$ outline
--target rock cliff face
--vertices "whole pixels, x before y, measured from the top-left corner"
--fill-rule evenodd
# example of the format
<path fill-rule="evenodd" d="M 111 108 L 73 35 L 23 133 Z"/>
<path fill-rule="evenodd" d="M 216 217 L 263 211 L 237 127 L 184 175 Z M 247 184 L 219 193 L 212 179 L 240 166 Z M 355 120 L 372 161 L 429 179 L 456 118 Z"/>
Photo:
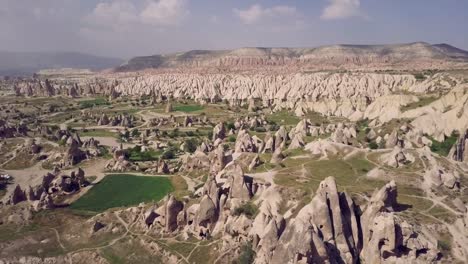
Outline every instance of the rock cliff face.
<path fill-rule="evenodd" d="M 116 68 L 116 71 L 135 71 L 147 69 L 175 68 L 184 69 L 207 69 L 214 68 L 218 69 L 241 70 L 260 67 L 269 68 L 276 68 L 281 67 L 293 69 L 297 67 L 312 69 L 338 69 L 344 67 L 349 68 L 383 68 L 391 66 L 393 68 L 409 68 L 413 69 L 421 67 L 430 68 L 435 65 L 439 67 L 458 62 L 466 62 L 468 58 L 468 53 L 464 51 L 445 44 L 433 45 L 427 43 L 420 42 L 396 45 L 337 45 L 314 48 L 244 48 L 232 50 L 217 51 L 197 50 L 181 53 L 149 56 L 133 58 L 125 64 Z"/>
<path fill-rule="evenodd" d="M 91 94 L 109 94 L 114 90 L 122 95 L 150 95 L 156 93 L 164 97 L 187 98 L 211 100 L 245 100 L 251 98 L 259 98 L 271 100 L 286 100 L 295 102 L 299 99 L 304 99 L 316 101 L 320 99 L 331 99 L 367 97 L 374 98 L 400 91 L 423 93 L 433 89 L 430 82 L 418 82 L 413 75 L 403 74 L 397 75 L 370 73 L 333 73 L 322 72 L 318 73 L 274 74 L 256 74 L 252 75 L 234 74 L 148 74 L 137 76 L 117 75 L 110 75 L 105 78 L 87 78 L 76 80 L 58 79 L 43 81 L 36 79 L 20 81 L 14 84 L 13 87 L 18 95 L 37 96 L 69 95 L 72 88 L 76 94 L 83 96 Z"/>

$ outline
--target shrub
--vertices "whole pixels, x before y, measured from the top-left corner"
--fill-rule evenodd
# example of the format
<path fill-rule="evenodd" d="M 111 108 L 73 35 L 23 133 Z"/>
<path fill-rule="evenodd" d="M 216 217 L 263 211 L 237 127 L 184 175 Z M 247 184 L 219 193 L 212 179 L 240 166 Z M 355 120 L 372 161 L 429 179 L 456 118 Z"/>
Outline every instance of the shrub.
<path fill-rule="evenodd" d="M 196 150 L 198 145 L 198 141 L 196 139 L 193 138 L 185 140 L 184 149 L 184 151 L 191 153 L 194 153 Z"/>
<path fill-rule="evenodd" d="M 275 131 L 279 130 L 280 126 L 278 124 L 274 123 L 272 123 L 271 125 L 270 123 L 269 130 L 270 131 Z"/>
<path fill-rule="evenodd" d="M 366 119 L 359 120 L 356 124 L 359 130 L 362 130 L 360 129 L 365 128 L 369 126 L 369 121 L 366 117 Z"/>
<path fill-rule="evenodd" d="M 459 136 L 459 134 L 458 133 L 454 131 L 451 135 L 451 136 L 447 138 L 442 142 L 436 141 L 435 139 L 431 138 L 432 144 L 430 148 L 433 152 L 437 153 L 442 156 L 447 156 L 449 153 L 452 147 L 456 142 Z"/>
<path fill-rule="evenodd" d="M 438 250 L 439 249 L 443 251 L 449 251 L 451 250 L 451 246 L 450 242 L 442 240 L 438 240 L 437 243 Z"/>
<path fill-rule="evenodd" d="M 257 213 L 258 213 L 258 209 L 256 205 L 251 202 L 246 202 L 248 203 L 243 204 L 235 209 L 234 211 L 234 215 L 238 216 L 242 214 L 246 215 L 249 218 L 254 218 Z"/>
<path fill-rule="evenodd" d="M 136 137 L 140 136 L 141 133 L 137 130 L 139 129 L 134 129 L 133 131 L 132 129 L 131 135 L 132 137 Z"/>
<path fill-rule="evenodd" d="M 227 123 L 226 124 L 226 128 L 227 130 L 231 130 L 231 129 L 235 130 L 235 126 L 233 122 L 229 122 Z"/>
<path fill-rule="evenodd" d="M 174 138 L 179 136 L 179 129 L 177 128 L 175 128 L 169 135 L 170 138 Z"/>
<path fill-rule="evenodd" d="M 375 142 L 370 142 L 369 144 L 369 148 L 372 149 L 378 149 L 379 147 L 379 145 Z"/>
<path fill-rule="evenodd" d="M 255 251 L 253 250 L 251 242 L 248 242 L 241 247 L 240 252 L 241 252 L 237 260 L 234 261 L 234 263 L 239 264 L 250 264 L 254 262 L 255 256 Z"/>
<path fill-rule="evenodd" d="M 175 157 L 175 152 L 176 152 L 174 148 L 170 148 L 164 152 L 163 153 L 161 157 L 163 158 L 161 159 L 174 159 Z"/>
<path fill-rule="evenodd" d="M 257 132 L 261 132 L 259 133 L 266 132 L 266 129 L 263 127 L 256 127 L 255 130 Z"/>
<path fill-rule="evenodd" d="M 426 78 L 424 74 L 420 73 L 415 73 L 414 75 L 415 79 L 421 81 L 426 79 L 424 78 Z"/>
<path fill-rule="evenodd" d="M 235 142 L 236 141 L 236 137 L 233 135 L 232 135 L 228 137 L 228 141 L 231 142 Z"/>

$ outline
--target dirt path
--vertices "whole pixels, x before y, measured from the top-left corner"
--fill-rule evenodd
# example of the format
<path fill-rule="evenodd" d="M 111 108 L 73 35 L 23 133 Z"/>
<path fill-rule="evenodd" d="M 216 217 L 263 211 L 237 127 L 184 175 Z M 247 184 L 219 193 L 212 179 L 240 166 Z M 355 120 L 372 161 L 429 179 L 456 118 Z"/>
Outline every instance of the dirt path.
<path fill-rule="evenodd" d="M 62 249 L 64 250 L 66 249 L 64 245 L 62 244 L 60 236 L 58 231 L 56 230 L 58 229 L 53 228 L 49 228 L 54 231 L 57 241 Z"/>

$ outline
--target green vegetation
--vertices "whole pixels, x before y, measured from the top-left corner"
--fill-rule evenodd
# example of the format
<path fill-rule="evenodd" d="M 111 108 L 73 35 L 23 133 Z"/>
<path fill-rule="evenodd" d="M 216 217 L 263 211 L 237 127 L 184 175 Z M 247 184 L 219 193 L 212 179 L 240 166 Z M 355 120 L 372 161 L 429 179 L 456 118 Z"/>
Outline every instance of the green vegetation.
<path fill-rule="evenodd" d="M 373 141 L 368 144 L 368 145 L 370 149 L 378 149 L 379 147 L 379 145 L 375 142 Z"/>
<path fill-rule="evenodd" d="M 295 113 L 290 112 L 292 111 L 282 110 L 272 114 L 272 115 L 267 118 L 269 120 L 268 121 L 276 123 L 280 125 L 295 125 L 301 120 L 293 114 Z"/>
<path fill-rule="evenodd" d="M 441 234 L 437 242 L 437 246 L 439 250 L 440 250 L 444 253 L 450 253 L 450 252 L 452 248 L 451 241 L 451 237 L 449 234 L 445 233 Z"/>
<path fill-rule="evenodd" d="M 1 199 L 5 196 L 6 192 L 6 189 L 4 187 L 0 186 L 0 199 Z"/>
<path fill-rule="evenodd" d="M 163 152 L 161 156 L 162 159 L 166 159 L 166 160 L 170 159 L 174 159 L 176 154 L 176 149 L 174 147 L 170 147 L 170 148 Z"/>
<path fill-rule="evenodd" d="M 95 129 L 89 130 L 85 129 L 80 132 L 80 136 L 97 137 L 115 137 L 115 139 L 118 135 L 118 133 L 103 129 Z"/>
<path fill-rule="evenodd" d="M 95 98 L 97 99 L 81 101 L 80 100 L 79 105 L 80 109 L 90 108 L 95 106 L 110 105 L 110 103 L 104 98 Z"/>
<path fill-rule="evenodd" d="M 124 174 L 117 174 L 113 175 L 108 175 L 100 182 L 93 187 L 83 196 L 69 207 L 78 210 L 98 212 L 101 212 L 109 208 L 135 205 L 141 202 L 154 201 L 158 201 L 166 195 L 174 190 L 170 180 L 171 179 L 164 177 L 139 176 Z"/>
<path fill-rule="evenodd" d="M 234 209 L 234 215 L 238 216 L 242 214 L 243 214 L 249 218 L 253 219 L 256 215 L 258 212 L 258 207 L 250 201 Z"/>
<path fill-rule="evenodd" d="M 241 252 L 237 260 L 234 261 L 235 264 L 250 264 L 254 262 L 255 256 L 255 252 L 252 247 L 252 244 L 249 242 L 242 246 L 240 252 Z"/>
<path fill-rule="evenodd" d="M 371 192 L 376 188 L 381 187 L 384 183 L 380 181 L 367 179 L 360 177 L 372 169 L 374 165 L 367 161 L 363 157 L 358 156 L 345 160 L 339 157 L 334 157 L 329 160 L 312 160 L 309 158 L 303 158 L 287 159 L 283 161 L 283 166 L 288 169 L 280 170 L 275 177 L 275 183 L 283 186 L 290 187 L 307 192 L 313 191 L 317 189 L 321 181 L 330 176 L 335 178 L 337 186 L 340 190 L 351 190 L 354 192 Z"/>
<path fill-rule="evenodd" d="M 367 161 L 364 157 L 360 156 L 355 156 L 345 161 L 349 164 L 359 173 L 366 173 L 373 169 L 375 167 L 371 162 Z"/>
<path fill-rule="evenodd" d="M 431 148 L 430 146 L 431 151 L 432 151 L 442 156 L 447 156 L 449 153 L 452 147 L 456 142 L 459 136 L 459 134 L 458 133 L 454 131 L 451 135 L 452 136 L 445 138 L 444 142 L 440 142 L 436 140 L 431 137 L 428 137 L 431 139 L 432 143 Z"/>
<path fill-rule="evenodd" d="M 192 138 L 185 140 L 184 145 L 184 151 L 191 153 L 194 153 L 196 151 L 197 147 L 199 144 L 198 140 L 194 139 L 195 138 Z"/>
<path fill-rule="evenodd" d="M 416 80 L 421 81 L 425 80 L 426 78 L 426 76 L 422 73 L 415 73 L 413 74 Z"/>
<path fill-rule="evenodd" d="M 3 165 L 3 168 L 9 170 L 18 170 L 28 168 L 34 165 L 38 161 L 33 157 L 35 156 L 30 154 L 26 151 L 21 151 L 12 159 L 10 161 Z"/>
<path fill-rule="evenodd" d="M 147 150 L 142 152 L 142 147 L 139 145 L 129 149 L 129 160 L 132 161 L 152 161 L 156 160 L 164 153 L 160 150 L 147 149 Z"/>
<path fill-rule="evenodd" d="M 190 256 L 189 261 L 189 263 L 199 264 L 214 263 L 218 255 L 217 256 L 217 251 L 214 249 L 220 246 L 215 243 L 216 244 L 201 246 L 196 247 Z"/>
<path fill-rule="evenodd" d="M 188 190 L 188 186 L 186 182 L 181 175 L 174 175 L 169 178 L 174 189 L 174 191 L 173 193 L 175 198 L 180 200 L 185 196 L 189 195 L 190 193 Z"/>
<path fill-rule="evenodd" d="M 438 99 L 438 97 L 432 96 L 429 96 L 420 98 L 418 102 L 414 102 L 402 107 L 401 106 L 401 111 L 404 112 L 409 110 L 414 109 L 428 105 Z"/>
<path fill-rule="evenodd" d="M 187 257 L 189 256 L 191 251 L 196 247 L 196 245 L 195 243 L 177 242 L 167 243 L 169 249 L 172 251 L 175 251 L 179 253 L 185 257 Z"/>
<path fill-rule="evenodd" d="M 185 112 L 193 112 L 200 111 L 204 109 L 204 107 L 200 105 L 190 104 L 186 105 L 182 104 L 183 105 L 176 105 L 173 109 L 174 111 Z"/>

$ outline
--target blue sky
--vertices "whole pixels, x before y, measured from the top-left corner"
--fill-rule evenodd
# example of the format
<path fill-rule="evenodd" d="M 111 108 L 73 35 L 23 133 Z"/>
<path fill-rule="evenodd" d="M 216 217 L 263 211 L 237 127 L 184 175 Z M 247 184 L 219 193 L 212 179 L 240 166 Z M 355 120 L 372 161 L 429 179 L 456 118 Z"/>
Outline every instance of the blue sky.
<path fill-rule="evenodd" d="M 138 55 L 145 55 L 197 49 L 225 49 L 252 46 L 275 47 L 311 47 L 330 44 L 375 44 L 423 41 L 431 43 L 447 43 L 468 50 L 468 1 L 464 0 L 306 0 L 298 1 L 258 0 L 87 0 L 0 0 L 0 50 L 19 51 L 78 51 L 101 55 L 127 58 Z"/>

